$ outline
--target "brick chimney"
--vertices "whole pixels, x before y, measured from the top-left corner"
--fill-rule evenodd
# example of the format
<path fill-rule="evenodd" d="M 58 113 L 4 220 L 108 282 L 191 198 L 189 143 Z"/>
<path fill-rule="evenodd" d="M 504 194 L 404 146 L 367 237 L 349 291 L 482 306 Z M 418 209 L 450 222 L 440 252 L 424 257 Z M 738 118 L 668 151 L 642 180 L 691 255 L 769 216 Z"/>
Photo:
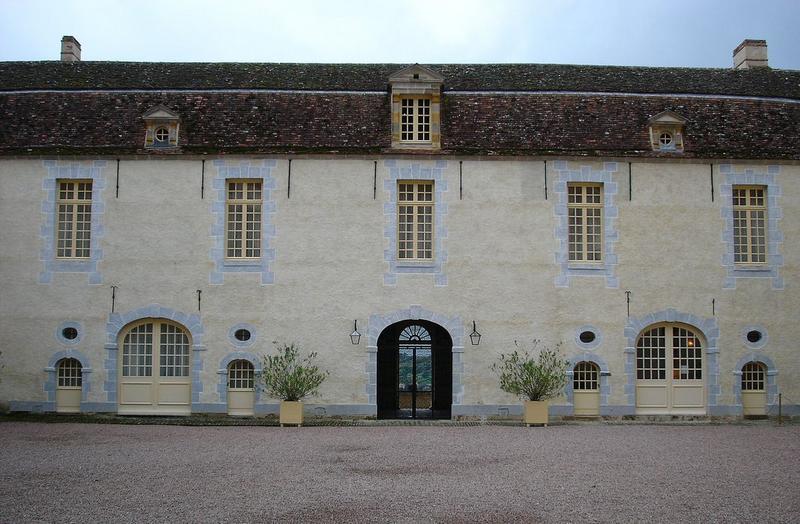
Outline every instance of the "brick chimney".
<path fill-rule="evenodd" d="M 62 37 L 61 44 L 61 62 L 79 62 L 81 59 L 81 44 L 72 36 L 66 35 Z"/>
<path fill-rule="evenodd" d="M 755 40 L 745 39 L 733 52 L 733 69 L 747 69 L 763 67 L 768 67 L 767 42 L 764 40 Z"/>

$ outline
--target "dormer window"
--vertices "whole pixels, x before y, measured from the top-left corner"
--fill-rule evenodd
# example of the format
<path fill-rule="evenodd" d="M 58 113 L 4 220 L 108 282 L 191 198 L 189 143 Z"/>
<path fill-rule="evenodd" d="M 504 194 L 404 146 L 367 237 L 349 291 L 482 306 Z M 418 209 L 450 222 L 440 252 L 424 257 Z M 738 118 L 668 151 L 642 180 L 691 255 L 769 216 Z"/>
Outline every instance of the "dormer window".
<path fill-rule="evenodd" d="M 144 148 L 157 150 L 166 149 L 174 149 L 178 147 L 178 138 L 180 122 L 179 116 L 174 112 L 163 106 L 158 106 L 153 108 L 143 115 L 143 119 L 146 124 Z"/>
<path fill-rule="evenodd" d="M 441 148 L 440 129 L 440 112 L 443 77 L 434 71 L 424 66 L 414 65 L 392 74 L 389 80 L 392 92 L 392 147 L 400 149 L 437 149 Z"/>
<path fill-rule="evenodd" d="M 651 118 L 649 129 L 651 146 L 654 151 L 667 152 L 683 152 L 684 145 L 683 140 L 683 130 L 687 120 L 678 114 L 671 111 L 665 111 Z"/>

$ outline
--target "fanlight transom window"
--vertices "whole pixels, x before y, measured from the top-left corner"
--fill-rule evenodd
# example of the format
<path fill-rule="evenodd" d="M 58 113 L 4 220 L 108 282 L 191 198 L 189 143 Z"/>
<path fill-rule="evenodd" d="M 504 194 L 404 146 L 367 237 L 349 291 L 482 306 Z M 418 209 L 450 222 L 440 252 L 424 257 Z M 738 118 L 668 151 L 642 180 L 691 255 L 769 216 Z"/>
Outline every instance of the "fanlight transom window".
<path fill-rule="evenodd" d="M 239 359 L 241 360 L 234 360 L 228 367 L 228 387 L 232 390 L 254 390 L 254 368 L 252 363 L 246 360 Z"/>
<path fill-rule="evenodd" d="M 582 391 L 589 390 L 598 390 L 599 376 L 599 370 L 596 364 L 584 361 L 579 363 L 574 367 L 573 374 L 573 389 Z"/>
<path fill-rule="evenodd" d="M 71 358 L 61 359 L 57 367 L 58 381 L 58 387 L 77 388 L 82 387 L 82 368 L 81 364 L 77 359 Z"/>
<path fill-rule="evenodd" d="M 748 362 L 742 369 L 742 376 L 741 389 L 744 391 L 764 391 L 765 377 L 766 374 L 764 366 L 758 362 Z"/>
<path fill-rule="evenodd" d="M 410 325 L 401 332 L 399 339 L 402 342 L 430 342 L 431 338 L 427 330 L 423 327 L 419 325 Z"/>

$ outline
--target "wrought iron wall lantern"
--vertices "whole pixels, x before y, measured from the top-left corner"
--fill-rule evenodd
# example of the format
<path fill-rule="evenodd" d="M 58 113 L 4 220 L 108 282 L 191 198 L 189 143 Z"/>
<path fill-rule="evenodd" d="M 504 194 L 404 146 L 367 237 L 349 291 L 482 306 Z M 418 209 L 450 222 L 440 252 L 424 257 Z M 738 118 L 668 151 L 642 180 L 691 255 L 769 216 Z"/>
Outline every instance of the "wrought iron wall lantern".
<path fill-rule="evenodd" d="M 481 339 L 481 335 L 476 329 L 476 324 L 474 320 L 473 322 L 473 329 L 469 336 L 471 341 L 472 346 L 473 345 L 479 345 Z"/>
<path fill-rule="evenodd" d="M 357 328 L 357 320 L 354 320 L 354 329 L 352 333 L 350 335 L 351 343 L 354 345 L 358 345 L 360 341 L 361 335 L 358 331 Z"/>

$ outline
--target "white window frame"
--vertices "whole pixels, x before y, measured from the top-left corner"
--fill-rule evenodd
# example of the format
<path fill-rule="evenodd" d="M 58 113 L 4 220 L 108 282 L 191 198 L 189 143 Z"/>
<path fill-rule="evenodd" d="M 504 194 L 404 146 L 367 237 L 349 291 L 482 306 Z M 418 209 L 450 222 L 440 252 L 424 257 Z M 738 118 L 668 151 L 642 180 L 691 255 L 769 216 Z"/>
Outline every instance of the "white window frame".
<path fill-rule="evenodd" d="M 594 265 L 604 264 L 604 188 L 602 183 L 579 182 L 567 182 L 567 213 L 568 233 L 567 244 L 568 264 L 573 265 L 585 264 Z M 599 220 L 599 224 L 591 225 L 598 230 L 594 234 L 597 238 L 590 243 L 587 230 L 589 214 L 594 215 L 590 218 Z M 590 194 L 589 188 L 598 190 L 597 194 Z M 576 224 L 577 219 L 582 220 L 580 225 Z M 590 246 L 596 247 L 590 251 Z M 579 190 L 576 194 L 573 190 Z M 592 200 L 588 202 L 590 195 Z M 589 259 L 590 254 L 593 258 Z"/>
<path fill-rule="evenodd" d="M 600 371 L 599 367 L 596 363 L 588 361 L 581 361 L 576 364 L 573 369 L 573 391 L 599 391 L 600 385 Z"/>
<path fill-rule="evenodd" d="M 175 323 L 157 319 L 149 319 L 137 323 L 127 328 L 122 339 L 120 371 L 123 378 L 151 377 L 155 380 L 159 379 L 182 378 L 190 377 L 192 372 L 191 351 L 191 342 L 186 329 Z"/>
<path fill-rule="evenodd" d="M 769 233 L 768 228 L 768 187 L 763 185 L 732 185 L 732 192 L 734 260 L 736 266 L 767 266 Z M 763 233 L 757 236 L 753 236 L 754 222 L 761 221 Z M 760 248 L 760 253 L 754 257 L 754 248 Z M 737 235 L 737 231 L 743 231 L 744 235 Z M 740 212 L 744 216 L 737 217 Z"/>
<path fill-rule="evenodd" d="M 767 384 L 767 368 L 762 362 L 752 361 L 746 364 L 742 367 L 741 378 L 741 391 L 746 392 L 765 392 Z"/>
<path fill-rule="evenodd" d="M 237 359 L 230 363 L 227 370 L 228 374 L 228 391 L 255 391 L 255 368 L 252 363 L 244 359 Z"/>
<path fill-rule="evenodd" d="M 225 237 L 224 242 L 225 256 L 227 260 L 238 260 L 247 261 L 260 260 L 263 253 L 263 194 L 264 188 L 262 179 L 227 179 L 225 186 L 226 203 L 225 208 Z M 240 214 L 242 220 L 236 222 L 241 224 L 241 230 L 232 229 L 231 216 L 232 212 Z M 242 198 L 231 198 L 232 187 L 236 184 L 241 184 L 241 190 Z M 250 192 L 257 193 L 257 197 L 247 198 Z M 247 233 L 253 231 L 253 238 L 247 239 Z M 238 239 L 233 237 L 235 233 L 239 233 L 242 237 Z M 235 206 L 241 206 L 241 211 L 235 211 Z M 251 213 L 257 217 L 249 218 Z M 248 210 L 249 206 L 253 207 L 252 211 Z M 248 241 L 253 243 L 248 247 Z M 240 242 L 237 248 L 236 241 Z"/>
<path fill-rule="evenodd" d="M 82 365 L 76 358 L 65 358 L 60 360 L 57 366 L 57 387 L 60 389 L 82 389 Z"/>
<path fill-rule="evenodd" d="M 395 247 L 398 262 L 422 262 L 431 263 L 435 258 L 435 182 L 431 180 L 397 180 L 397 243 Z M 411 186 L 412 200 L 407 200 L 408 191 L 401 191 L 406 186 Z M 406 256 L 410 250 L 411 256 Z M 430 238 L 423 238 L 427 234 Z M 402 226 L 411 226 L 406 229 Z M 422 225 L 424 230 L 419 230 Z M 425 188 L 422 192 L 419 188 Z M 424 196 L 420 200 L 420 195 Z M 405 236 L 410 233 L 410 237 Z"/>
<path fill-rule="evenodd" d="M 56 259 L 91 259 L 92 198 L 93 184 L 92 179 L 57 179 L 56 184 L 56 214 L 55 244 Z M 82 224 L 86 227 L 80 231 L 85 237 L 80 239 L 78 226 Z M 72 197 L 64 196 L 64 192 L 71 192 Z M 82 247 L 78 247 L 78 240 L 83 242 Z M 71 217 L 66 219 L 67 212 Z M 82 193 L 84 198 L 78 197 Z M 88 184 L 88 190 L 84 186 Z M 64 229 L 68 225 L 70 229 Z M 82 216 L 83 220 L 78 219 Z"/>
<path fill-rule="evenodd" d="M 400 99 L 400 141 L 403 143 L 409 143 L 430 144 L 432 140 L 431 115 L 432 107 L 432 102 L 430 97 L 405 97 Z"/>

